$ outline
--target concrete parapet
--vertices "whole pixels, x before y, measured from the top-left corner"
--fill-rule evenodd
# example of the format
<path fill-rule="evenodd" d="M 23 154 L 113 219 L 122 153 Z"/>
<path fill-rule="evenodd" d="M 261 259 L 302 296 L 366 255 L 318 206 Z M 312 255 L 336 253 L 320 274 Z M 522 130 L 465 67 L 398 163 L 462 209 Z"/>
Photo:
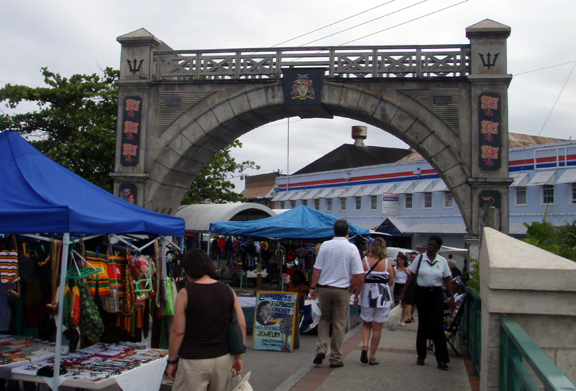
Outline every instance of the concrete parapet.
<path fill-rule="evenodd" d="M 480 378 L 481 390 L 495 390 L 499 387 L 500 316 L 506 316 L 514 319 L 572 382 L 576 384 L 576 283 L 576 263 L 516 239 L 490 228 L 484 228 L 480 255 L 482 318 L 481 374 Z"/>

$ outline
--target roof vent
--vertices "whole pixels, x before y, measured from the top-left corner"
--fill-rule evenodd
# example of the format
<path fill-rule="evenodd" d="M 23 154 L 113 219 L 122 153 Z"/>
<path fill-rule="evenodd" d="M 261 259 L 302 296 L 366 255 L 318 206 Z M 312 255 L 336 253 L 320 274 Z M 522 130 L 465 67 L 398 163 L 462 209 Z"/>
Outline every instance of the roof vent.
<path fill-rule="evenodd" d="M 367 127 L 365 126 L 352 126 L 352 137 L 355 141 L 354 146 L 359 147 L 363 147 L 365 148 L 366 146 L 363 140 L 367 139 Z"/>

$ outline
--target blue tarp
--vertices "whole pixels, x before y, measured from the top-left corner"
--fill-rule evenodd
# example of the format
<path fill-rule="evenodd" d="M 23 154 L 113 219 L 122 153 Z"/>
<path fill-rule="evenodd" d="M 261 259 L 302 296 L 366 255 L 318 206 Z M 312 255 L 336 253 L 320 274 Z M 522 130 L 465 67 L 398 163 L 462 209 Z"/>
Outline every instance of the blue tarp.
<path fill-rule="evenodd" d="M 265 238 L 288 239 L 304 239 L 315 240 L 332 238 L 334 235 L 333 227 L 338 218 L 324 212 L 305 206 L 300 206 L 275 216 L 258 220 L 248 221 L 239 221 L 215 222 L 210 224 L 210 232 L 231 236 L 247 236 Z M 350 227 L 350 232 L 349 237 L 361 235 L 369 235 L 369 230 L 349 223 Z"/>
<path fill-rule="evenodd" d="M 113 234 L 136 233 L 184 237 L 185 224 L 182 218 L 157 213 L 123 200 L 87 181 L 52 160 L 40 152 L 15 132 L 5 131 L 0 134 L 0 234 L 50 233 L 99 234 Z"/>

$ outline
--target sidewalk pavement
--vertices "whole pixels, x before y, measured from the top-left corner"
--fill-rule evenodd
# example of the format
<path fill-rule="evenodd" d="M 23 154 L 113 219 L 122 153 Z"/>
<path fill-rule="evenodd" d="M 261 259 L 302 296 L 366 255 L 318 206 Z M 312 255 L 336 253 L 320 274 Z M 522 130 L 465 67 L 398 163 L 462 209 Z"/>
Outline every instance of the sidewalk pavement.
<path fill-rule="evenodd" d="M 410 390 L 426 389 L 428 391 L 473 391 L 470 383 L 477 383 L 477 378 L 470 381 L 464 359 L 457 357 L 450 347 L 450 362 L 448 371 L 439 370 L 432 352 L 430 350 L 424 366 L 417 366 L 415 344 L 417 323 L 412 323 L 393 331 L 387 330 L 385 325 L 376 355 L 379 365 L 370 366 L 360 362 L 362 343 L 362 324 L 359 325 L 346 334 L 343 350 L 344 367 L 332 369 L 327 356 L 322 365 L 317 366 L 312 363 L 315 353 L 315 335 L 313 343 L 309 337 L 304 338 L 306 346 L 301 343 L 301 351 L 295 351 L 301 362 L 300 368 L 292 368 L 293 374 L 280 384 L 274 391 L 335 391 L 357 389 L 387 389 Z M 266 388 L 255 388 L 259 382 L 255 377 L 252 383 L 255 391 L 264 391 Z M 268 366 L 270 376 L 277 376 L 275 367 Z"/>

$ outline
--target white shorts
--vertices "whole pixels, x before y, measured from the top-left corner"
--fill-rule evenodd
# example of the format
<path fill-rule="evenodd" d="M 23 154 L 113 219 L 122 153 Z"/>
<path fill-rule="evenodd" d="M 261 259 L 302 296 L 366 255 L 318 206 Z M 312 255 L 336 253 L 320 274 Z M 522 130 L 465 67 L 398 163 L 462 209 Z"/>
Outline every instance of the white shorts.
<path fill-rule="evenodd" d="M 390 308 L 378 308 L 362 307 L 360 316 L 363 321 L 368 322 L 385 323 L 388 321 Z"/>

